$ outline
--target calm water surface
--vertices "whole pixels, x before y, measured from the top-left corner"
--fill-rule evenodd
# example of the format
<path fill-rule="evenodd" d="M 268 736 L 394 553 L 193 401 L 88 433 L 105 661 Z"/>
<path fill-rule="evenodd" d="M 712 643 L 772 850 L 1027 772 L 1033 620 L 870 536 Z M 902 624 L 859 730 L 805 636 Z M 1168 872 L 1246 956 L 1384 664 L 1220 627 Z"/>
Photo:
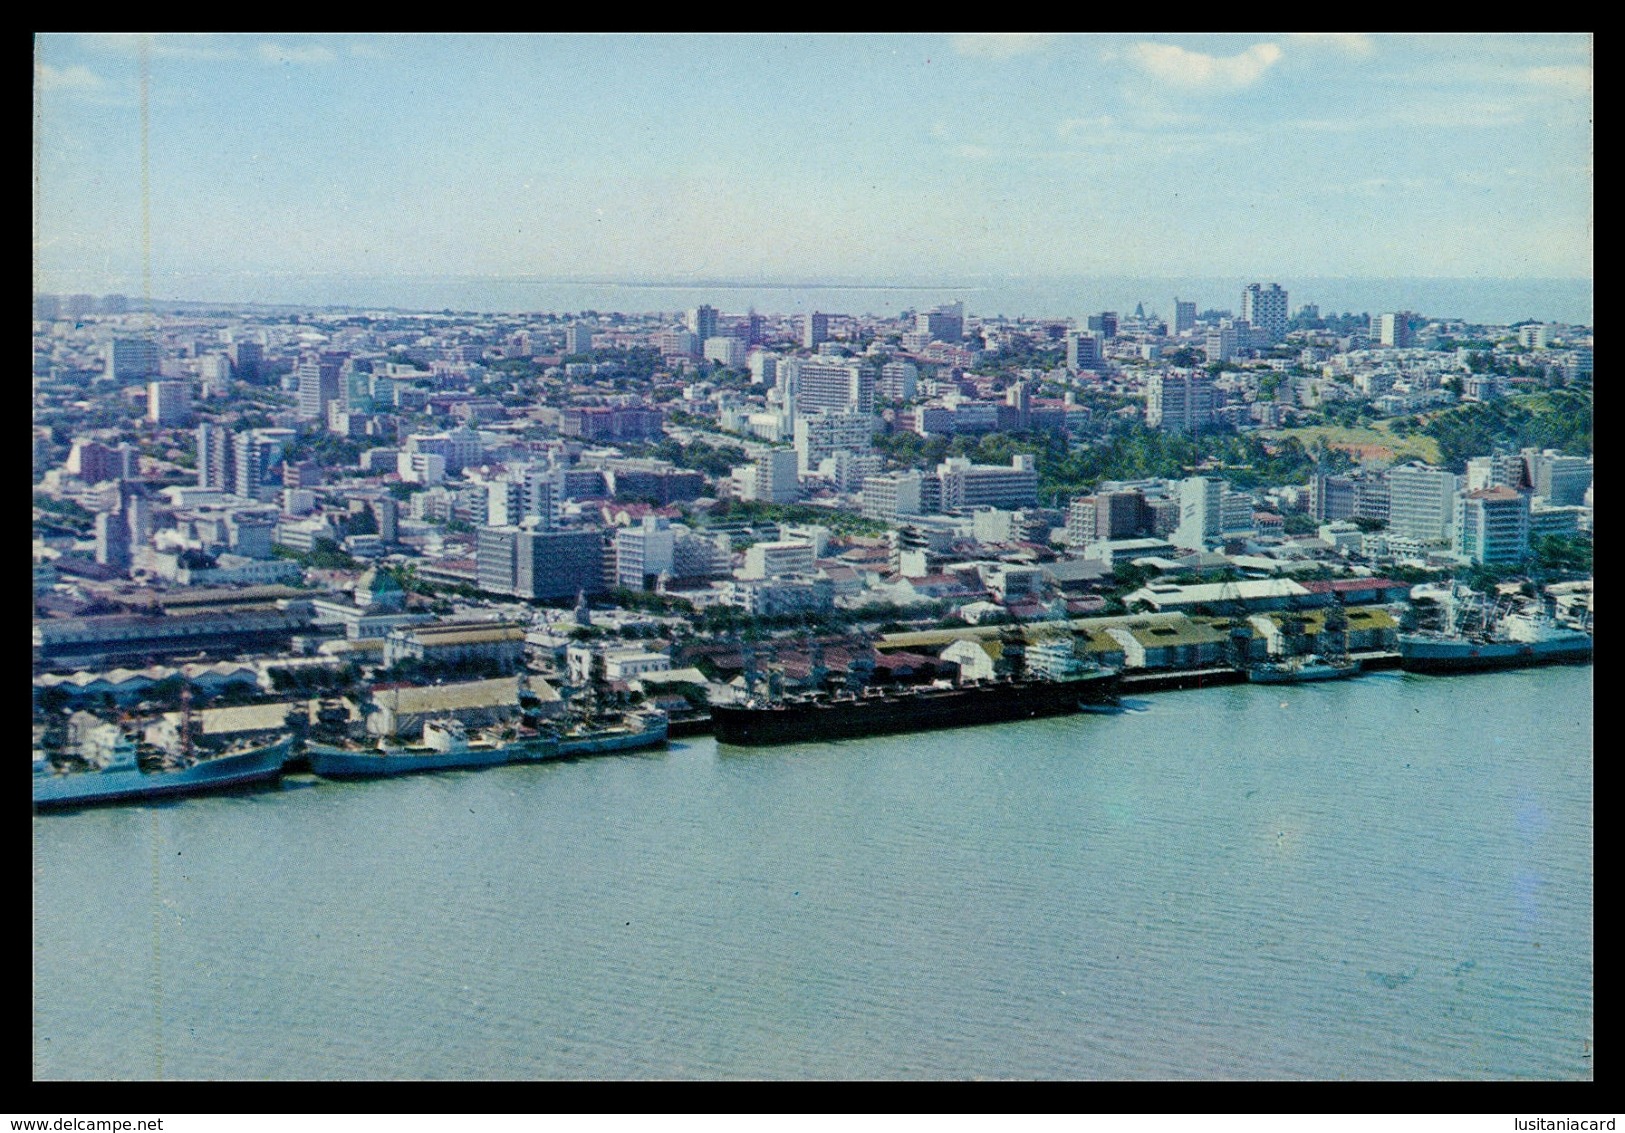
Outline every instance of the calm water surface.
<path fill-rule="evenodd" d="M 743 750 L 698 737 L 652 753 L 344 785 L 302 777 L 263 793 L 34 817 L 33 1072 L 40 1079 L 468 1079 L 557 1078 L 1590 1079 L 1593 1017 L 1591 669 L 1562 668 L 1444 679 L 1382 673 L 1335 684 L 1168 693 L 1133 702 L 1132 711 L 893 738 Z"/>

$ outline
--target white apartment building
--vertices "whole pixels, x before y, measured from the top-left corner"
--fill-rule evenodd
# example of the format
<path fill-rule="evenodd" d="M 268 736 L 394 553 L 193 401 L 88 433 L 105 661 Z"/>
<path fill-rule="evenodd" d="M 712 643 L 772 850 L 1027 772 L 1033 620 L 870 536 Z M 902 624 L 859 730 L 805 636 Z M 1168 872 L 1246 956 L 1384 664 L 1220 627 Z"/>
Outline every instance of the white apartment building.
<path fill-rule="evenodd" d="M 937 475 L 941 484 L 941 505 L 944 510 L 968 510 L 983 506 L 1012 509 L 1037 505 L 1037 478 L 1035 457 L 1029 454 L 1016 454 L 1009 466 L 975 465 L 967 458 L 955 457 L 938 464 Z"/>
<path fill-rule="evenodd" d="M 736 483 L 742 499 L 776 503 L 791 503 L 800 496 L 800 486 L 797 465 L 797 452 L 793 449 L 773 449 L 762 454 L 751 464 L 735 470 Z"/>
<path fill-rule="evenodd" d="M 1449 544 L 1452 540 L 1456 516 L 1455 498 L 1458 490 L 1458 477 L 1445 470 L 1416 461 L 1389 469 L 1389 530 L 1394 535 L 1417 540 L 1425 545 Z"/>
<path fill-rule="evenodd" d="M 1218 396 L 1212 375 L 1196 371 L 1172 370 L 1152 375 L 1147 384 L 1147 426 L 1168 432 L 1182 434 L 1201 432 L 1212 425 Z"/>
<path fill-rule="evenodd" d="M 796 415 L 810 414 L 821 410 L 841 412 L 852 411 L 872 414 L 875 407 L 876 371 L 871 365 L 828 357 L 784 359 L 779 366 L 779 384 L 785 388 Z"/>
<path fill-rule="evenodd" d="M 1475 564 L 1522 561 L 1529 554 L 1530 508 L 1528 496 L 1509 487 L 1497 486 L 1465 492 L 1458 497 L 1453 548 L 1457 555 Z"/>
<path fill-rule="evenodd" d="M 826 411 L 807 415 L 797 415 L 794 425 L 794 444 L 799 475 L 808 475 L 816 472 L 823 460 L 838 452 L 871 453 L 876 420 L 871 413 Z"/>
<path fill-rule="evenodd" d="M 674 573 L 676 534 L 667 518 L 651 515 L 643 517 L 639 525 L 620 528 L 614 532 L 614 546 L 616 578 L 618 585 L 635 590 L 644 590 L 650 581 L 662 574 Z"/>
<path fill-rule="evenodd" d="M 446 459 L 439 454 L 426 452 L 402 452 L 397 455 L 397 473 L 403 481 L 428 485 L 442 484 L 446 477 Z"/>
<path fill-rule="evenodd" d="M 1257 283 L 1252 283 L 1243 291 L 1241 317 L 1253 327 L 1262 331 L 1267 342 L 1272 344 L 1285 338 L 1288 322 L 1288 293 L 1275 283 L 1271 283 L 1267 289 Z"/>
<path fill-rule="evenodd" d="M 862 483 L 862 513 L 865 517 L 895 524 L 900 516 L 921 514 L 922 496 L 922 475 L 918 470 L 867 476 Z"/>
<path fill-rule="evenodd" d="M 703 350 L 703 358 L 716 362 L 720 365 L 730 369 L 739 369 L 744 367 L 746 362 L 746 345 L 741 339 L 734 337 L 715 336 L 704 339 Z"/>
<path fill-rule="evenodd" d="M 787 574 L 810 575 L 815 571 L 815 549 L 811 542 L 797 540 L 755 543 L 745 551 L 745 564 L 735 574 L 742 579 L 759 579 L 776 578 Z"/>

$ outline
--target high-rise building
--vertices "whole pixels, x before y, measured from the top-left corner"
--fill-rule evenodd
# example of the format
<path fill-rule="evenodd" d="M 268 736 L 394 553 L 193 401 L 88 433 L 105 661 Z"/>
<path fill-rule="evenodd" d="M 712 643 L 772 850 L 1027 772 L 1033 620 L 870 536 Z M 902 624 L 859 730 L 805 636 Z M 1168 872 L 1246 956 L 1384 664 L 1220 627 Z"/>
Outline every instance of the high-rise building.
<path fill-rule="evenodd" d="M 783 388 L 797 415 L 824 411 L 873 413 L 874 409 L 876 372 L 872 364 L 820 357 L 816 358 L 786 358 L 779 363 L 779 386 Z"/>
<path fill-rule="evenodd" d="M 263 345 L 257 341 L 235 337 L 228 347 L 228 354 L 231 360 L 233 375 L 236 380 L 254 383 L 260 380 L 263 361 Z"/>
<path fill-rule="evenodd" d="M 1447 470 L 1416 461 L 1389 469 L 1390 505 L 1388 532 L 1427 544 L 1447 544 L 1451 542 L 1456 515 L 1457 476 Z"/>
<path fill-rule="evenodd" d="M 1218 398 L 1212 375 L 1198 371 L 1172 370 L 1153 374 L 1147 384 L 1148 396 L 1146 422 L 1150 428 L 1181 434 L 1201 432 L 1211 427 Z"/>
<path fill-rule="evenodd" d="M 1108 311 L 1088 317 L 1087 324 L 1089 331 L 1098 334 L 1103 341 L 1109 341 L 1116 337 L 1119 322 L 1117 313 Z"/>
<path fill-rule="evenodd" d="M 161 427 L 185 424 L 191 415 L 191 385 L 184 381 L 154 381 L 148 383 L 148 420 Z"/>
<path fill-rule="evenodd" d="M 130 563 L 129 527 L 125 517 L 120 511 L 105 511 L 97 514 L 95 521 L 95 558 L 98 563 L 119 569 L 126 569 Z"/>
<path fill-rule="evenodd" d="M 1313 518 L 1323 521 L 1334 521 L 1351 519 L 1355 513 L 1355 490 L 1353 482 L 1349 476 L 1318 472 L 1311 478 L 1309 511 Z"/>
<path fill-rule="evenodd" d="M 1194 328 L 1196 324 L 1196 302 L 1180 300 L 1176 297 L 1174 301 L 1175 312 L 1172 330 L 1174 335 L 1179 335 Z"/>
<path fill-rule="evenodd" d="M 72 443 L 66 463 L 65 468 L 70 475 L 88 484 L 95 484 L 120 478 L 120 468 L 116 450 L 84 438 L 78 438 Z"/>
<path fill-rule="evenodd" d="M 1543 498 L 1548 506 L 1575 506 L 1583 503 L 1586 490 L 1591 486 L 1593 478 L 1593 464 L 1591 458 L 1565 454 L 1549 449 L 1541 451 L 1531 448 L 1523 450 L 1522 457 L 1527 469 L 1527 480 L 1534 495 Z"/>
<path fill-rule="evenodd" d="M 766 351 L 756 350 L 748 355 L 747 363 L 752 375 L 752 384 L 771 388 L 777 384 L 778 367 L 781 360 L 779 355 Z"/>
<path fill-rule="evenodd" d="M 915 333 L 923 337 L 926 342 L 937 341 L 956 344 L 962 340 L 964 331 L 963 304 L 956 302 L 917 313 L 915 319 Z"/>
<path fill-rule="evenodd" d="M 1215 327 L 1209 327 L 1204 339 L 1205 360 L 1209 363 L 1229 361 L 1241 344 L 1237 327 L 1227 322 Z"/>
<path fill-rule="evenodd" d="M 339 399 L 341 387 L 341 372 L 348 355 L 343 353 L 321 352 L 308 352 L 301 356 L 297 370 L 298 392 L 298 415 L 301 420 L 326 422 L 328 404 Z"/>
<path fill-rule="evenodd" d="M 661 333 L 658 340 L 659 348 L 663 356 L 669 358 L 685 358 L 692 359 L 700 357 L 701 340 L 691 332 L 685 329 L 679 330 L 668 330 Z"/>
<path fill-rule="evenodd" d="M 197 427 L 195 460 L 198 487 L 231 493 L 235 488 L 232 438 L 227 429 L 219 425 L 205 422 Z"/>
<path fill-rule="evenodd" d="M 767 450 L 759 455 L 748 468 L 742 485 L 744 498 L 763 502 L 780 503 L 794 502 L 800 493 L 796 451 L 792 448 Z"/>
<path fill-rule="evenodd" d="M 234 494 L 249 499 L 271 498 L 280 486 L 272 482 L 269 471 L 278 446 L 251 432 L 240 432 L 233 437 L 233 462 Z"/>
<path fill-rule="evenodd" d="M 966 511 L 983 506 L 1011 509 L 1036 506 L 1038 480 L 1035 457 L 1030 454 L 1019 454 L 1013 457 L 1009 466 L 973 464 L 967 457 L 951 457 L 937 466 L 937 475 L 941 484 L 941 505 L 944 510 Z"/>
<path fill-rule="evenodd" d="M 742 339 L 731 336 L 719 336 L 713 335 L 705 340 L 703 347 L 703 355 L 705 359 L 713 361 L 728 369 L 739 369 L 744 367 L 746 359 L 746 344 Z"/>
<path fill-rule="evenodd" d="M 646 590 L 662 573 L 669 574 L 673 571 L 676 536 L 668 518 L 650 515 L 644 516 L 638 525 L 616 529 L 614 536 L 615 570 L 618 585 L 635 590 Z"/>
<path fill-rule="evenodd" d="M 518 544 L 521 530 L 517 525 L 480 526 L 476 534 L 475 554 L 476 584 L 480 590 L 497 594 L 512 595 L 516 593 Z"/>
<path fill-rule="evenodd" d="M 107 345 L 105 375 L 115 381 L 126 382 L 148 378 L 160 372 L 160 355 L 157 343 L 147 338 L 115 338 Z"/>
<path fill-rule="evenodd" d="M 398 539 L 398 520 L 399 504 L 393 497 L 385 495 L 373 503 L 373 511 L 377 522 L 379 538 L 386 544 L 395 543 Z"/>
<path fill-rule="evenodd" d="M 152 502 L 147 497 L 139 495 L 130 495 L 125 503 L 125 512 L 131 548 L 145 545 L 154 533 L 154 518 Z"/>
<path fill-rule="evenodd" d="M 804 316 L 802 342 L 803 347 L 807 349 L 815 349 L 821 343 L 829 340 L 829 315 L 817 312 L 809 312 Z"/>
<path fill-rule="evenodd" d="M 1470 458 L 1466 463 L 1463 491 L 1472 491 L 1495 486 L 1503 486 L 1519 489 L 1527 486 L 1526 481 L 1527 470 L 1524 455 L 1499 454 L 1490 456 Z"/>
<path fill-rule="evenodd" d="M 1067 333 L 1065 338 L 1067 367 L 1072 370 L 1089 369 L 1099 366 L 1102 360 L 1101 339 L 1098 335 L 1074 331 Z"/>
<path fill-rule="evenodd" d="M 922 474 L 916 470 L 867 476 L 862 482 L 862 514 L 869 518 L 894 524 L 901 515 L 923 514 L 921 491 Z"/>
<path fill-rule="evenodd" d="M 1171 539 L 1179 546 L 1194 549 L 1201 549 L 1208 540 L 1217 538 L 1221 534 L 1223 513 L 1222 506 L 1224 485 L 1222 480 L 1202 477 L 1190 477 L 1181 481 L 1179 494 L 1180 522 Z"/>
<path fill-rule="evenodd" d="M 1373 317 L 1370 336 L 1376 343 L 1386 347 L 1407 348 L 1414 344 L 1414 327 L 1418 317 L 1407 311 L 1382 313 Z"/>
<path fill-rule="evenodd" d="M 1113 539 L 1132 537 L 1144 529 L 1146 525 L 1143 493 L 1137 490 L 1127 491 L 1098 491 L 1094 497 L 1096 510 L 1095 526 L 1096 538 Z"/>
<path fill-rule="evenodd" d="M 872 440 L 877 421 L 872 414 L 842 411 L 824 412 L 796 416 L 794 428 L 794 441 L 799 475 L 815 474 L 824 460 L 837 452 L 866 453 L 872 451 Z"/>
<path fill-rule="evenodd" d="M 718 336 L 718 310 L 708 305 L 701 305 L 688 312 L 688 329 L 702 342 Z"/>
<path fill-rule="evenodd" d="M 1069 504 L 1065 529 L 1068 545 L 1074 548 L 1081 548 L 1097 539 L 1098 515 L 1097 499 L 1093 496 L 1081 496 L 1073 499 Z"/>
<path fill-rule="evenodd" d="M 906 403 L 915 399 L 918 379 L 918 368 L 913 362 L 893 361 L 882 365 L 876 390 L 882 398 Z"/>
<path fill-rule="evenodd" d="M 1475 564 L 1522 561 L 1529 553 L 1530 497 L 1509 487 L 1497 486 L 1464 492 L 1457 499 L 1453 550 L 1461 557 Z"/>
<path fill-rule="evenodd" d="M 552 531 L 526 530 L 521 533 L 516 550 L 516 593 L 522 597 L 541 600 L 572 598 L 581 593 L 591 595 L 605 592 L 605 555 L 604 536 L 597 530 Z"/>
<path fill-rule="evenodd" d="M 373 412 L 375 408 L 372 389 L 373 375 L 370 371 L 352 367 L 343 371 L 340 395 L 340 404 L 344 413 L 355 415 L 363 415 Z"/>
<path fill-rule="evenodd" d="M 589 355 L 593 348 L 593 328 L 587 324 L 578 322 L 568 325 L 565 330 L 564 353 L 568 355 Z"/>
<path fill-rule="evenodd" d="M 1275 283 L 1271 283 L 1267 289 L 1258 283 L 1252 283 L 1243 291 L 1241 318 L 1263 333 L 1268 343 L 1275 343 L 1284 339 L 1289 320 L 1288 309 L 1288 293 Z"/>

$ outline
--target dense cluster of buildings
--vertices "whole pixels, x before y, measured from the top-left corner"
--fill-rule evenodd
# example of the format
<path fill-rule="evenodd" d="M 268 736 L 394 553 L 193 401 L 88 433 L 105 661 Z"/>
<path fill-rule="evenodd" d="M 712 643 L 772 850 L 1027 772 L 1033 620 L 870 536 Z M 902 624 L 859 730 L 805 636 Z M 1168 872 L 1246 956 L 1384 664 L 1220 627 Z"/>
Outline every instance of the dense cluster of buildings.
<path fill-rule="evenodd" d="M 705 305 L 679 315 L 406 315 L 398 312 L 135 310 L 121 297 L 37 296 L 34 310 L 35 656 L 41 671 L 120 664 L 145 673 L 158 663 L 278 654 L 330 665 L 470 658 L 517 664 L 535 650 L 526 629 L 582 602 L 637 591 L 757 617 L 950 607 L 971 621 L 995 609 L 1034 619 L 1098 611 L 1113 571 L 1128 563 L 1199 574 L 1228 569 L 1251 578 L 1522 561 L 1540 536 L 1591 533 L 1591 457 L 1545 449 L 1486 454 L 1457 469 L 1373 460 L 1302 483 L 1242 488 L 1217 468 L 1178 478 L 1102 481 L 1089 494 L 1058 500 L 1044 491 L 1037 457 L 1019 449 L 997 463 L 957 454 L 986 434 L 1059 435 L 1075 446 L 1127 421 L 1174 434 L 1283 427 L 1352 401 L 1380 417 L 1590 379 L 1590 329 L 1549 324 L 1487 329 L 1395 310 L 1352 324 L 1290 309 L 1279 285 L 1248 285 L 1235 315 L 1176 298 L 1172 318 L 1104 311 L 1078 320 L 978 319 L 956 302 L 890 319 L 823 313 L 730 315 Z M 887 438 L 910 437 L 960 449 L 913 461 Z M 817 508 L 783 521 L 732 502 Z"/>

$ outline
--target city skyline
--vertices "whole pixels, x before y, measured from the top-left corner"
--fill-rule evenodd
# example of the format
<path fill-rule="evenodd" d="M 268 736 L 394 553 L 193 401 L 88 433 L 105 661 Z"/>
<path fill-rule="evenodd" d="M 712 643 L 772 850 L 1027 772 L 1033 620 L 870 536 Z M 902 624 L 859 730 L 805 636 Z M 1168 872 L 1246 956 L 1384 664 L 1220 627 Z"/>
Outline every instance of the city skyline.
<path fill-rule="evenodd" d="M 1591 47 L 1589 35 L 750 35 L 322 36 L 47 34 L 35 38 L 35 289 L 181 296 L 176 280 L 262 273 L 647 278 L 873 279 L 1140 273 L 1144 275 L 1591 278 Z"/>

